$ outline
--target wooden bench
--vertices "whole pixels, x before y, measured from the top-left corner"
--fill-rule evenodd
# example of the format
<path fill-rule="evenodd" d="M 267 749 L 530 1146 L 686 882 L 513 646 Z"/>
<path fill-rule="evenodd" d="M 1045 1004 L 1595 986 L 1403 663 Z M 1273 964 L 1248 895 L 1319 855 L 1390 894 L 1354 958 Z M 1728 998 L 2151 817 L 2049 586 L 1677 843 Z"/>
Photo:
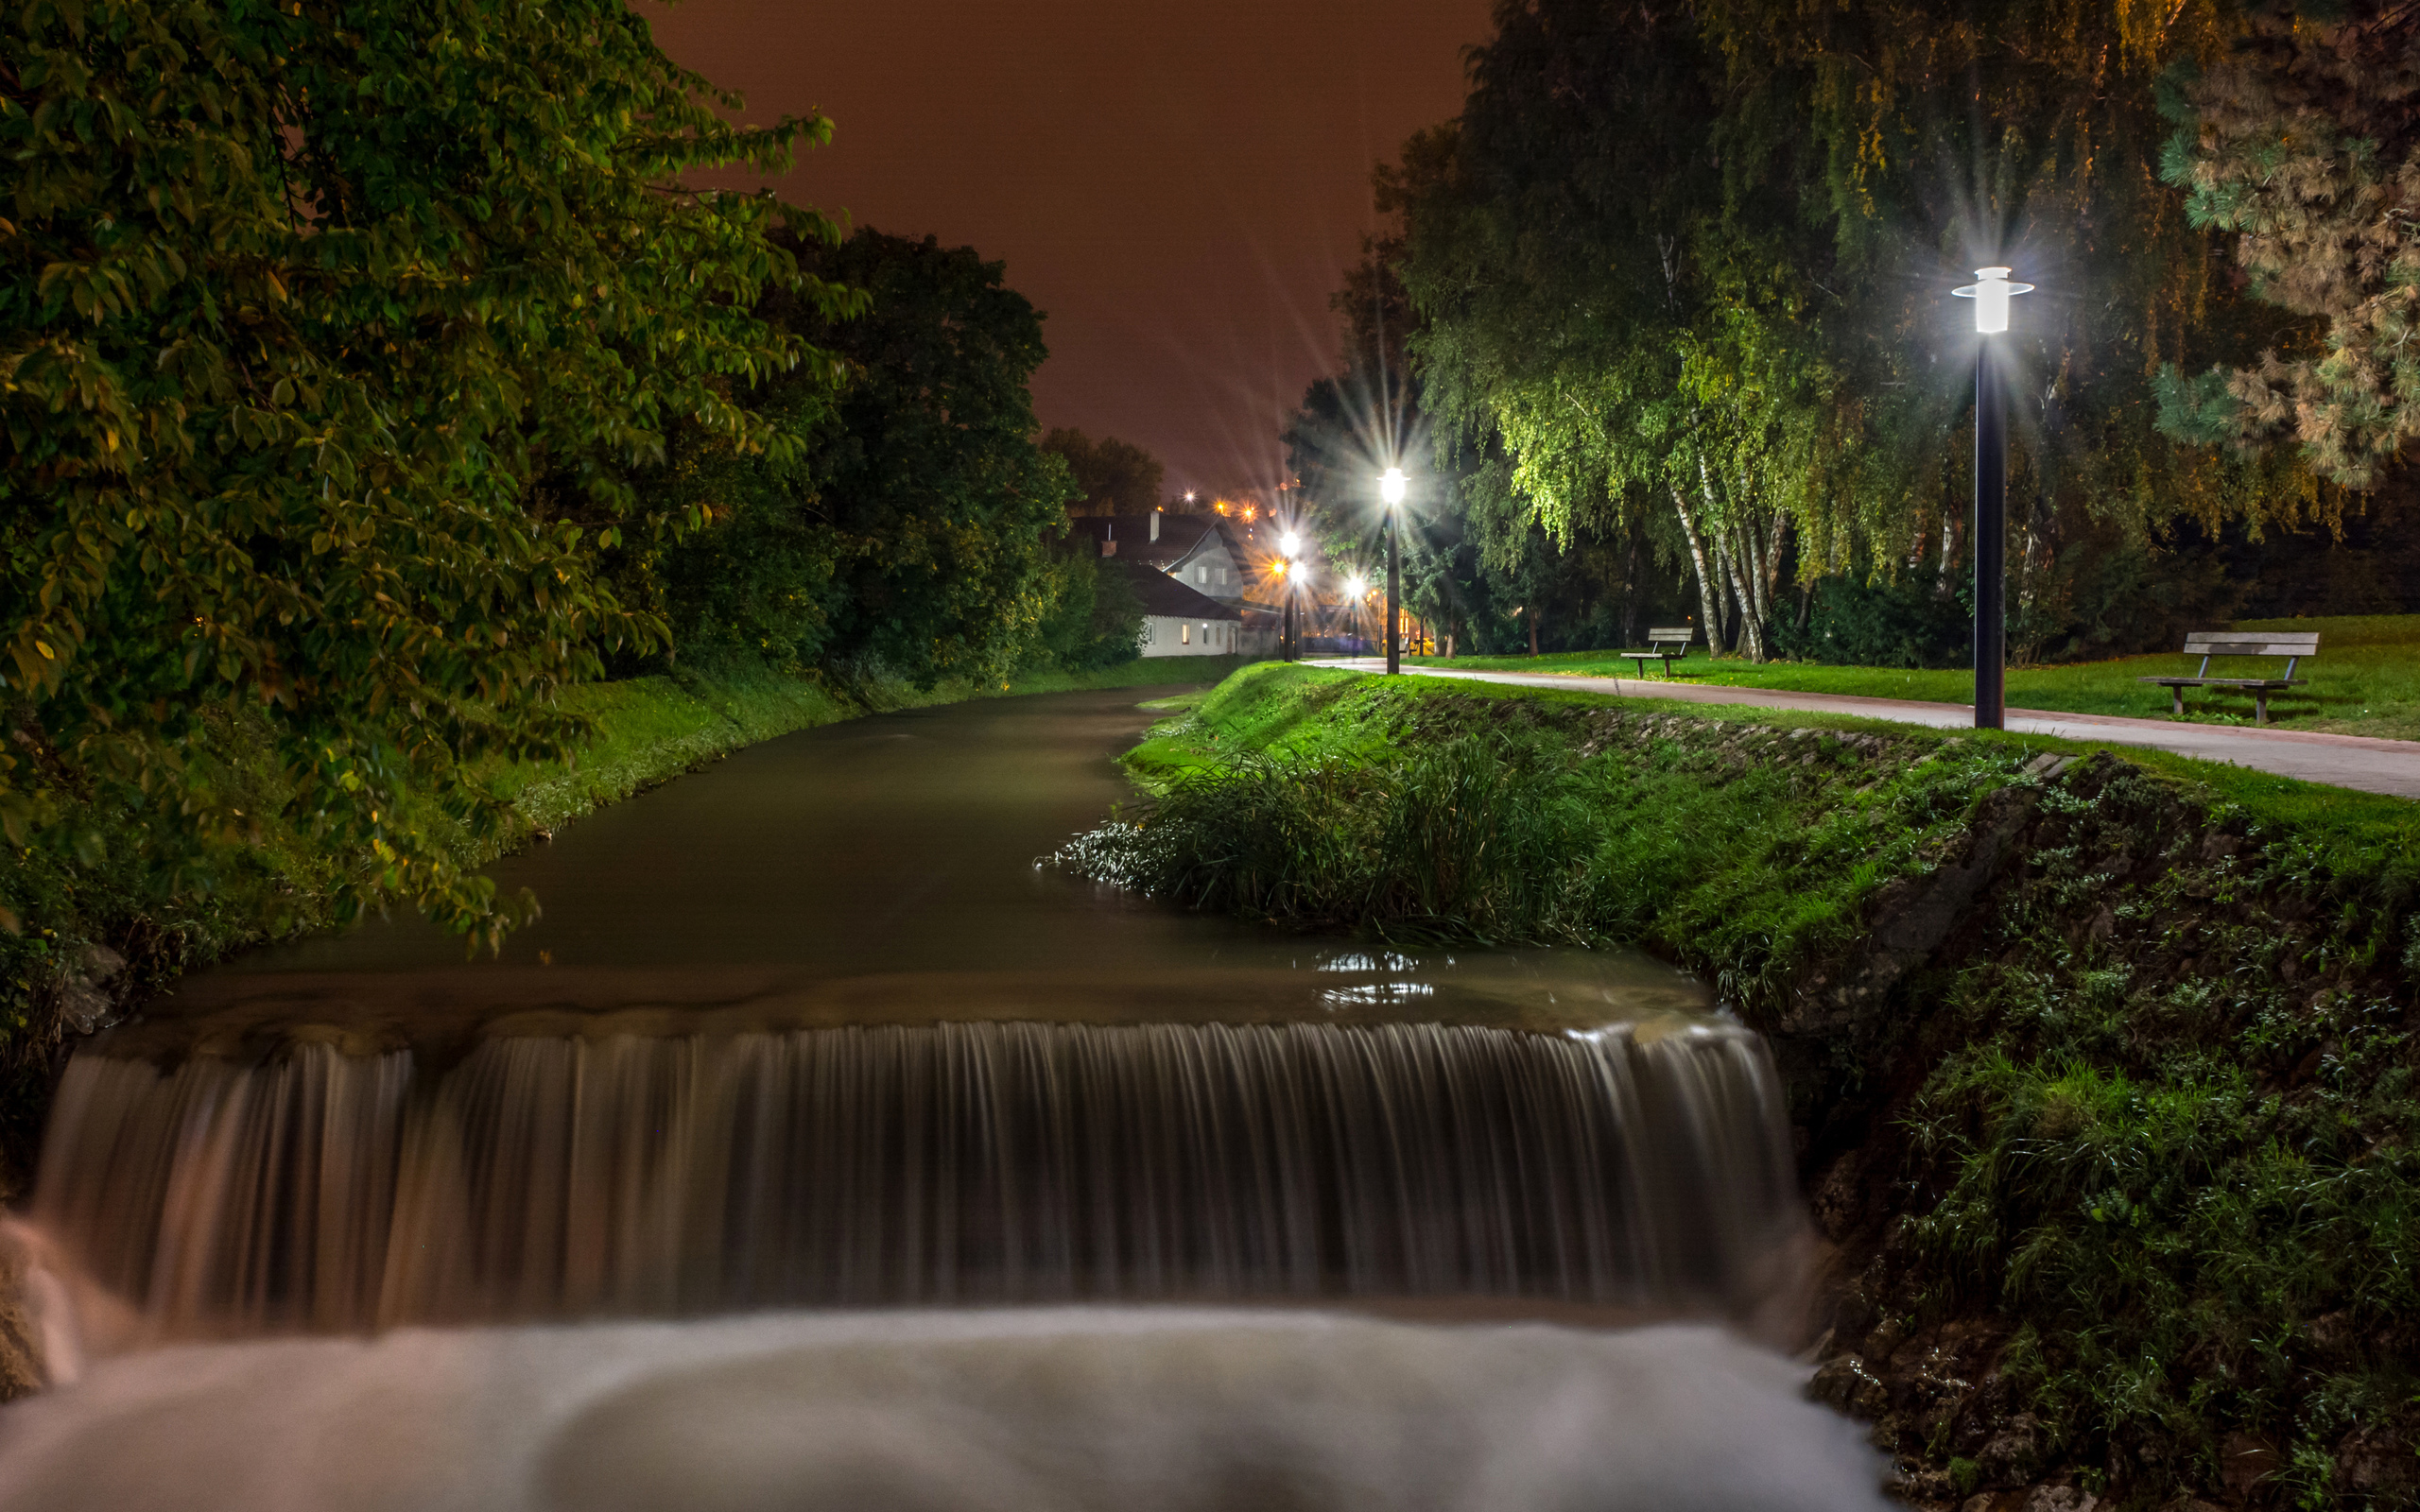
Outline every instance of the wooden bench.
<path fill-rule="evenodd" d="M 1679 675 L 1692 675 L 1685 672 L 1676 674 L 1672 665 L 1674 660 L 1685 659 L 1694 636 L 1693 627 L 1685 626 L 1674 627 L 1650 627 L 1647 638 L 1650 649 L 1642 651 L 1630 651 L 1620 653 L 1637 663 L 1639 676 L 1644 678 L 1648 662 L 1661 660 L 1667 679 Z"/>
<path fill-rule="evenodd" d="M 2297 661 L 2317 654 L 2320 637 L 2317 632 L 2290 633 L 2212 631 L 2188 634 L 2183 654 L 2202 658 L 2196 676 L 2187 677 L 2142 677 L 2138 681 L 2165 686 L 2171 690 L 2174 715 L 2184 716 L 2184 687 L 2224 687 L 2253 692 L 2256 703 L 2256 724 L 2267 725 L 2266 700 L 2270 694 L 2308 682 L 2293 676 Z M 2207 675 L 2211 659 L 2218 656 L 2281 657 L 2287 661 L 2284 675 L 2278 678 L 2214 678 Z"/>

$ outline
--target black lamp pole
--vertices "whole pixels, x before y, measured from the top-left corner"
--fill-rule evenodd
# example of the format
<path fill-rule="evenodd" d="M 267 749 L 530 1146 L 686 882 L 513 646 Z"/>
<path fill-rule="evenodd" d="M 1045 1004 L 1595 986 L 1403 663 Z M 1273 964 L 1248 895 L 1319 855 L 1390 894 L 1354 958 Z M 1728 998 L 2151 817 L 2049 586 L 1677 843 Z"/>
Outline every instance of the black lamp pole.
<path fill-rule="evenodd" d="M 1977 399 L 1973 548 L 1975 576 L 1974 613 L 1975 728 L 1993 730 L 2005 729 L 2005 567 L 2006 457 L 2003 400 L 1991 340 L 1979 341 L 1976 372 Z"/>
<path fill-rule="evenodd" d="M 1398 634 L 1399 596 L 1400 590 L 1397 547 L 1397 509 L 1389 507 L 1384 524 L 1387 554 L 1386 605 L 1385 614 L 1386 671 L 1390 676 L 1400 673 L 1400 638 Z"/>
<path fill-rule="evenodd" d="M 1975 574 L 1974 612 L 1975 728 L 1996 730 L 2005 729 L 2005 552 L 2006 476 L 2005 404 L 1991 335 L 2007 331 L 2012 298 L 2030 291 L 2033 285 L 2009 282 L 2010 267 L 1978 268 L 1978 284 L 1952 291 L 1958 296 L 1974 300 L 1977 329 L 1975 497 L 1972 541 Z"/>

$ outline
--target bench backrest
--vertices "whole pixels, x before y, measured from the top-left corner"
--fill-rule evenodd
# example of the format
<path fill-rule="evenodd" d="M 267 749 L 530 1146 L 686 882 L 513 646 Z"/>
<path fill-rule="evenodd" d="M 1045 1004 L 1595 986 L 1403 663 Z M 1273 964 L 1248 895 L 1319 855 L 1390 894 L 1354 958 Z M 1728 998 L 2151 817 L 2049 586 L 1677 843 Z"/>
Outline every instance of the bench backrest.
<path fill-rule="evenodd" d="M 2209 631 L 2188 633 L 2185 647 L 2186 655 L 2238 655 L 2300 657 L 2314 655 L 2319 647 L 2319 632 L 2260 632 Z"/>
<path fill-rule="evenodd" d="M 2287 658 L 2284 678 L 2290 679 L 2300 658 L 2316 655 L 2321 635 L 2317 632 L 2207 631 L 2187 633 L 2184 654 L 2202 658 L 2197 677 L 2206 677 L 2212 656 L 2253 656 Z"/>
<path fill-rule="evenodd" d="M 1646 638 L 1650 646 L 1660 646 L 1668 644 L 1685 647 L 1693 640 L 1695 632 L 1692 627 L 1651 627 Z"/>

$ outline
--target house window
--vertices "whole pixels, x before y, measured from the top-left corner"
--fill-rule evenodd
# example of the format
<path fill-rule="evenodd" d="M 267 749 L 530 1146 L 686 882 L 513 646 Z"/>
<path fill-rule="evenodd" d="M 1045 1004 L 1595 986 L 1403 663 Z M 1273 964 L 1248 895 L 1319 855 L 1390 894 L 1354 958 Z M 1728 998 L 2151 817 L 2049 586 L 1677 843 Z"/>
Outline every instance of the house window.
<path fill-rule="evenodd" d="M 1191 640 L 1190 632 L 1191 627 L 1188 623 L 1181 627 L 1181 643 L 1185 644 L 1190 644 Z"/>

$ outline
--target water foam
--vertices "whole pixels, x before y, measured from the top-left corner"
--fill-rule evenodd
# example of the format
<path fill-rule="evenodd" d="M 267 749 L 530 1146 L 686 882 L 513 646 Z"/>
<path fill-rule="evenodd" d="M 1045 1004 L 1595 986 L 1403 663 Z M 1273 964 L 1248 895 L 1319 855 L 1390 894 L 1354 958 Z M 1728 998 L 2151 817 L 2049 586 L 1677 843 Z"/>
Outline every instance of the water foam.
<path fill-rule="evenodd" d="M 145 1512 L 171 1508 L 373 1512 L 1498 1512 L 1564 1508 L 1596 1512 L 1879 1512 L 1878 1461 L 1853 1425 L 1801 1399 L 1802 1368 L 1704 1326 L 1594 1332 L 1539 1325 L 1446 1329 L 1295 1313 L 1073 1310 L 782 1314 L 709 1321 L 394 1332 L 372 1339 L 307 1338 L 173 1348 L 100 1361 L 81 1383 L 0 1411 L 0 1512 Z"/>

